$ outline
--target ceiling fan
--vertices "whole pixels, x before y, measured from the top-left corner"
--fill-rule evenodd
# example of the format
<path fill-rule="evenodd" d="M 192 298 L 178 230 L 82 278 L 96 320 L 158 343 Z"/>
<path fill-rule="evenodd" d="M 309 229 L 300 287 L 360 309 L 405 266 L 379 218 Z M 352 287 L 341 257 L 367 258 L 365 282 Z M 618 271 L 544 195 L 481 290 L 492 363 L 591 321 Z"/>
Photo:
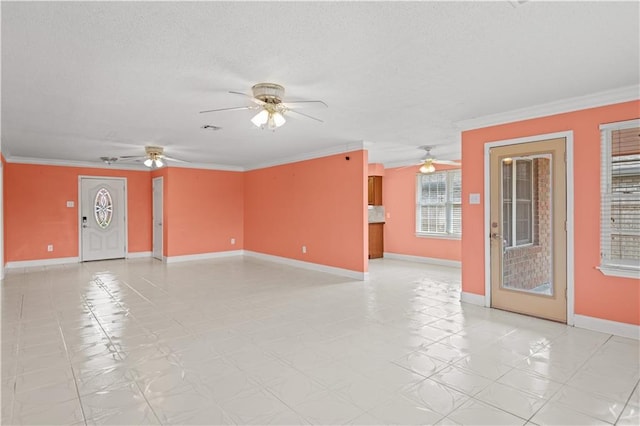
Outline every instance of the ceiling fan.
<path fill-rule="evenodd" d="M 117 157 L 118 160 L 142 162 L 146 167 L 153 168 L 159 168 L 163 167 L 166 161 L 184 163 L 188 163 L 188 161 L 182 160 L 164 155 L 164 148 L 159 146 L 145 146 L 145 155 L 141 156 L 123 156 Z M 112 158 L 108 158 L 111 162 L 116 161 Z M 105 158 L 100 158 L 106 162 Z"/>
<path fill-rule="evenodd" d="M 419 171 L 424 174 L 428 173 L 432 173 L 436 170 L 434 164 L 448 165 L 455 166 L 460 166 L 461 164 L 454 161 L 446 160 L 439 160 L 433 157 L 431 153 L 432 146 L 424 145 L 424 146 L 417 147 L 425 151 L 425 155 L 423 156 L 418 164 L 421 165 Z"/>
<path fill-rule="evenodd" d="M 232 91 L 228 91 L 230 93 L 248 97 L 253 105 L 208 110 L 200 111 L 200 113 L 240 110 L 256 110 L 259 112 L 250 120 L 254 125 L 261 128 L 266 128 L 274 130 L 286 123 L 285 113 L 293 113 L 321 122 L 322 120 L 304 113 L 297 111 L 296 108 L 306 106 L 321 106 L 328 107 L 325 102 L 318 100 L 308 100 L 283 102 L 283 99 L 285 91 L 283 86 L 273 83 L 257 83 L 252 88 L 252 96 L 242 92 Z"/>

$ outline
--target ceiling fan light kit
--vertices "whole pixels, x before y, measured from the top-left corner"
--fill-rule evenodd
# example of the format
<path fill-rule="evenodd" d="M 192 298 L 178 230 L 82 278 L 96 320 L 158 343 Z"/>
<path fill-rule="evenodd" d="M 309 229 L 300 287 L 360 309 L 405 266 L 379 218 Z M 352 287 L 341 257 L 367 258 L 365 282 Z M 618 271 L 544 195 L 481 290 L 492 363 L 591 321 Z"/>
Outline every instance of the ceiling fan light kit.
<path fill-rule="evenodd" d="M 427 174 L 435 172 L 435 167 L 430 160 L 426 160 L 419 170 L 421 174 Z"/>
<path fill-rule="evenodd" d="M 143 164 L 147 167 L 151 168 L 153 167 L 157 168 L 161 168 L 164 164 L 161 158 L 163 155 L 163 148 L 156 146 L 145 146 L 145 151 L 148 157 Z"/>
<path fill-rule="evenodd" d="M 434 164 L 438 164 L 454 166 L 460 166 L 460 164 L 454 161 L 437 159 L 432 156 L 431 153 L 432 146 L 424 145 L 417 148 L 425 151 L 425 154 L 420 161 L 419 165 L 421 165 L 419 172 L 423 174 L 427 174 L 432 173 L 436 171 Z"/>

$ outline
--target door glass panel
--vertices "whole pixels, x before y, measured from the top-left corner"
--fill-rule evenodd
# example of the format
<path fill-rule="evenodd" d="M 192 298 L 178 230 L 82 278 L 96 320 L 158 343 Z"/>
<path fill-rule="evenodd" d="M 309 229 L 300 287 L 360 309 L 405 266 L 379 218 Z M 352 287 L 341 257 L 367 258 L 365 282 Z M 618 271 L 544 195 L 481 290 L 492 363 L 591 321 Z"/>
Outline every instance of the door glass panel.
<path fill-rule="evenodd" d="M 552 159 L 550 154 L 533 158 L 507 158 L 502 160 L 501 177 L 502 223 L 503 227 L 502 238 L 503 247 L 502 254 L 502 288 L 552 296 L 553 292 L 552 255 L 552 178 L 551 171 Z"/>
<path fill-rule="evenodd" d="M 100 228 L 105 229 L 110 225 L 112 217 L 113 209 L 112 198 L 110 193 L 106 188 L 102 188 L 98 190 L 95 198 L 94 207 L 94 214 L 96 222 Z"/>

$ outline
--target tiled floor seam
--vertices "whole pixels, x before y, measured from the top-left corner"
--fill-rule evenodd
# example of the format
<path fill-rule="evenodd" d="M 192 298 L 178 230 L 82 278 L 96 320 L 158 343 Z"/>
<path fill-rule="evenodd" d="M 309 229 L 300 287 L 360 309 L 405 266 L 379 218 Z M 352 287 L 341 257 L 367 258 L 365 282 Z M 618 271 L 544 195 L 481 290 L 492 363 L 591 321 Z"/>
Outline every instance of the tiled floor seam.
<path fill-rule="evenodd" d="M 628 397 L 623 408 L 620 413 L 617 417 L 615 423 L 614 421 L 614 425 L 617 425 L 622 415 L 630 404 L 631 397 L 638 388 L 640 385 L 640 381 L 639 379 L 631 392 Z"/>
<path fill-rule="evenodd" d="M 86 299 L 83 294 L 82 297 L 90 311 L 94 319 L 95 319 L 103 333 L 109 341 L 110 345 L 115 351 L 120 360 L 124 362 L 121 354 L 117 349 L 108 333 L 105 330 L 102 324 L 91 307 Z M 146 396 L 140 387 L 137 381 L 134 380 L 133 382 L 140 393 L 156 419 L 161 425 L 162 422 L 152 406 L 149 402 Z M 80 404 L 83 414 L 85 417 L 85 426 L 86 424 L 86 417 L 84 413 L 84 408 L 77 385 L 77 380 L 76 382 L 76 389 L 78 392 L 78 396 Z M 103 287 L 99 285 L 103 291 L 107 292 L 111 296 Z M 74 381 L 75 379 L 75 374 L 72 367 L 72 372 L 74 375 Z M 66 349 L 66 342 L 65 347 Z"/>
<path fill-rule="evenodd" d="M 87 425 L 87 420 L 80 393 L 78 386 L 78 381 L 72 364 L 71 359 L 66 341 L 59 318 L 57 318 L 59 331 L 65 350 L 65 354 L 69 363 L 69 367 L 74 381 L 74 387 L 76 392 L 78 403 L 79 404 L 85 426 Z"/>

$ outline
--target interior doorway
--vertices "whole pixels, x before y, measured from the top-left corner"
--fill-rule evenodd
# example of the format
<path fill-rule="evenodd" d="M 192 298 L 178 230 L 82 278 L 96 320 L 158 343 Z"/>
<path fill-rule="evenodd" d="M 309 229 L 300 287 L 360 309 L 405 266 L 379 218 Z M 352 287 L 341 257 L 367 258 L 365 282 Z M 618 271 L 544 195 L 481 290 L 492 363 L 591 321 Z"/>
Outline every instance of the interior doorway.
<path fill-rule="evenodd" d="M 490 305 L 497 308 L 567 323 L 567 239 L 566 138 L 546 140 L 494 147 L 490 149 Z"/>

